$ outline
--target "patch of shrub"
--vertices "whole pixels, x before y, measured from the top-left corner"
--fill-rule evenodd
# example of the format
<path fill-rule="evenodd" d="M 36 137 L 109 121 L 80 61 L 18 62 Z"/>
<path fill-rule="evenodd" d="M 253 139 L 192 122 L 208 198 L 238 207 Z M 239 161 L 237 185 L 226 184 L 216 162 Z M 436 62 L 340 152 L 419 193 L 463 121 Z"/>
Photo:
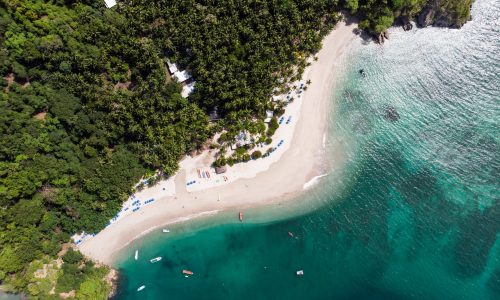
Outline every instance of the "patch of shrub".
<path fill-rule="evenodd" d="M 279 126 L 278 122 L 276 118 L 277 117 L 273 117 L 269 123 L 268 126 L 267 134 L 269 137 L 273 135 Z"/>
<path fill-rule="evenodd" d="M 258 159 L 262 157 L 262 155 L 261 151 L 257 150 L 255 151 L 251 154 L 251 158 L 255 160 L 256 159 Z"/>

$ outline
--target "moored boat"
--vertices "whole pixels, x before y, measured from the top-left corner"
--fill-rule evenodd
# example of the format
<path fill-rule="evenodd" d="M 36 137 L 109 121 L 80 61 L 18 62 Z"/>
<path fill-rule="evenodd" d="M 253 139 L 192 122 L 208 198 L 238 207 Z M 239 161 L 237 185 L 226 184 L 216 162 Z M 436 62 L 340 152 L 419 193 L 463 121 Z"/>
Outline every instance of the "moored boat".
<path fill-rule="evenodd" d="M 304 274 L 303 270 L 298 270 L 296 273 L 297 276 L 302 276 Z"/>
<path fill-rule="evenodd" d="M 163 258 L 161 257 L 157 257 L 152 259 L 149 261 L 152 263 L 154 263 L 159 261 Z"/>
<path fill-rule="evenodd" d="M 182 272 L 184 275 L 193 275 L 194 273 L 192 271 L 184 269 Z"/>
<path fill-rule="evenodd" d="M 134 257 L 136 261 L 137 259 L 138 261 L 138 250 L 136 250 L 135 253 Z"/>
<path fill-rule="evenodd" d="M 168 229 L 163 229 L 162 232 L 164 233 L 168 233 L 171 231 Z"/>
<path fill-rule="evenodd" d="M 145 285 L 140 286 L 137 290 L 138 291 L 142 291 L 145 287 Z"/>
<path fill-rule="evenodd" d="M 239 219 L 241 223 L 243 220 L 243 216 L 244 218 L 243 213 L 244 212 L 239 212 Z"/>

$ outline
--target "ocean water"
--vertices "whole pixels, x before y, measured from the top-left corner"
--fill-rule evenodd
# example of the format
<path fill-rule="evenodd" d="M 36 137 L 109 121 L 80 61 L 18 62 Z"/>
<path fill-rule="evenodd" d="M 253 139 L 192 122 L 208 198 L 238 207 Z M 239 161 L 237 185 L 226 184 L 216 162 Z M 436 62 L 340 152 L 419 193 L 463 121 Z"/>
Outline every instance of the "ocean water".
<path fill-rule="evenodd" d="M 169 235 L 155 233 L 135 242 L 122 252 L 122 258 L 116 262 L 121 275 L 117 299 L 500 299 L 500 133 L 500 2 L 496 0 L 477 0 L 473 7 L 473 19 L 460 30 L 429 28 L 404 32 L 397 28 L 392 30 L 390 40 L 382 46 L 367 42 L 353 50 L 346 62 L 344 73 L 336 86 L 334 101 L 336 109 L 331 115 L 331 138 L 328 146 L 344 145 L 347 164 L 303 196 L 302 203 L 315 202 L 315 209 L 304 214 L 295 213 L 293 217 L 261 217 L 267 213 L 263 209 L 257 223 L 236 223 L 236 215 L 222 215 L 201 225 L 194 223 L 175 225 Z M 186 279 L 180 272 L 187 268 L 196 274 Z M 163 260 L 155 264 L 149 263 L 149 258 L 162 255 Z M 140 249 L 139 261 L 133 259 L 134 249 Z M 296 276 L 296 270 L 304 270 L 304 276 Z M 140 293 L 136 291 L 140 285 L 147 285 Z M 251 222 L 253 213 L 245 213 Z M 358 72 L 364 69 L 365 77 Z"/>

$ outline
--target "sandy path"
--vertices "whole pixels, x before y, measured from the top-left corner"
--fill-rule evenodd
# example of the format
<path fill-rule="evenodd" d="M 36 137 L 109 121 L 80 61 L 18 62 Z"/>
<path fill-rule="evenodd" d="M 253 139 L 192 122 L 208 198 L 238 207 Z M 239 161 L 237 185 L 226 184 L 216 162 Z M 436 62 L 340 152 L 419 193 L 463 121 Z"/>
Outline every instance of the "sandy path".
<path fill-rule="evenodd" d="M 197 192 L 187 193 L 185 183 L 185 175 L 182 171 L 175 177 L 176 196 L 162 198 L 108 227 L 92 238 L 78 246 L 84 254 L 98 261 L 111 264 L 116 252 L 136 238 L 147 232 L 166 224 L 177 222 L 218 211 L 235 209 L 240 210 L 250 207 L 257 207 L 290 199 L 302 192 L 304 184 L 314 177 L 320 174 L 318 166 L 322 161 L 323 140 L 328 124 L 329 103 L 332 97 L 333 83 L 341 57 L 358 38 L 353 32 L 357 24 L 347 25 L 342 22 L 323 40 L 323 47 L 318 54 L 318 61 L 312 63 L 305 79 L 312 82 L 305 93 L 300 110 L 300 117 L 297 123 L 290 148 L 281 156 L 280 160 L 272 164 L 270 168 L 253 178 L 241 179 L 226 185 Z"/>

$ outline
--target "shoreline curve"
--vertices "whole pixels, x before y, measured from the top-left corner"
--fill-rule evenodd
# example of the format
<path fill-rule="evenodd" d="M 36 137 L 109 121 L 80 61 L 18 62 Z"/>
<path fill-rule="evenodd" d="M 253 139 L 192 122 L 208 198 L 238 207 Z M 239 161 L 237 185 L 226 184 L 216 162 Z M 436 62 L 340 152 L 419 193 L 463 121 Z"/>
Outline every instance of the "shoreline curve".
<path fill-rule="evenodd" d="M 176 192 L 174 196 L 164 196 L 137 212 L 118 221 L 79 245 L 78 249 L 84 254 L 95 261 L 111 265 L 119 251 L 136 239 L 162 226 L 185 221 L 220 212 L 261 207 L 295 198 L 306 190 L 304 186 L 324 175 L 321 169 L 324 153 L 324 139 L 328 126 L 328 115 L 335 81 L 342 58 L 359 37 L 355 33 L 356 23 L 347 24 L 341 20 L 323 40 L 323 48 L 317 53 L 318 61 L 313 61 L 303 80 L 311 80 L 311 83 L 304 95 L 300 109 L 300 117 L 294 130 L 290 147 L 283 153 L 278 161 L 272 163 L 269 168 L 250 178 L 242 178 L 224 185 L 200 191 L 188 192 L 185 185 L 185 173 L 182 169 L 174 178 Z M 332 164 L 336 163 L 335 157 Z"/>

